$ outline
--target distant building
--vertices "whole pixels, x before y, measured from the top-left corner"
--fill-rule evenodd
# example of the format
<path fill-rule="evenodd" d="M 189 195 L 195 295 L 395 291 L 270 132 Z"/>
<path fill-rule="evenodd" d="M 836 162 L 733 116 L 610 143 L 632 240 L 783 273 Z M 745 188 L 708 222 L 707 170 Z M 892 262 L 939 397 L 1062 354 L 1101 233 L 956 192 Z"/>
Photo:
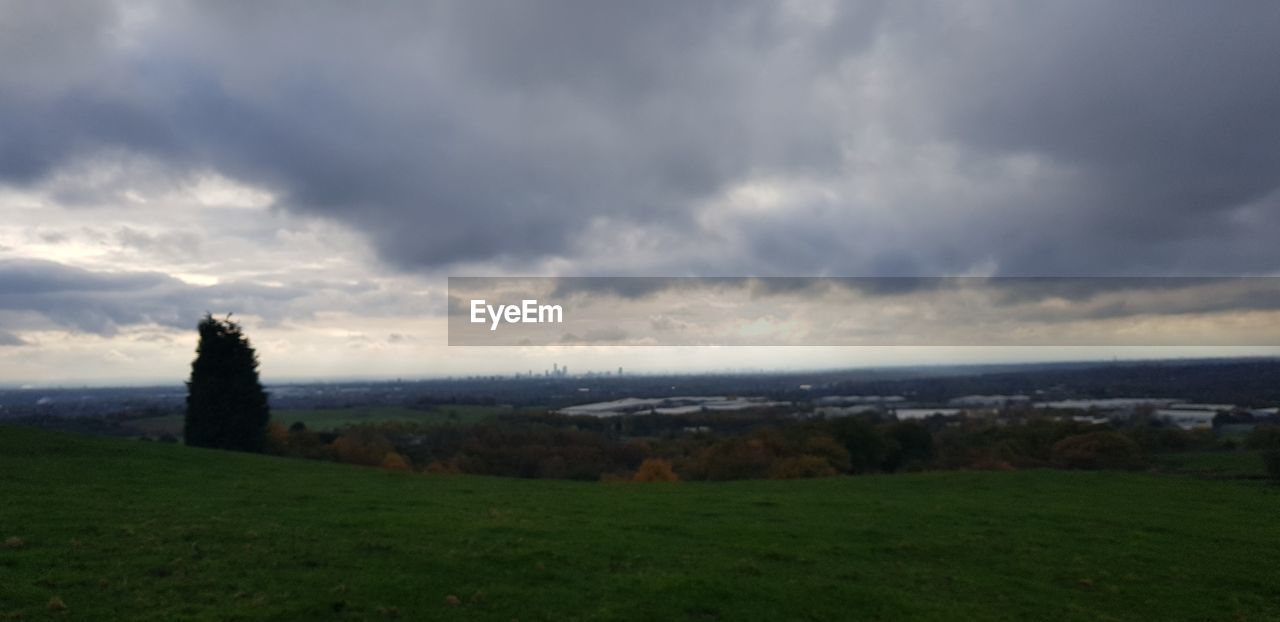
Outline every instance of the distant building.
<path fill-rule="evenodd" d="M 1213 427 L 1214 418 L 1218 414 L 1218 410 L 1189 409 L 1183 408 L 1179 409 L 1169 408 L 1157 409 L 1155 413 L 1156 418 L 1185 430 Z"/>
<path fill-rule="evenodd" d="M 1019 403 L 1026 403 L 1030 401 L 1029 397 L 1025 395 L 970 395 L 954 398 L 948 401 L 948 405 L 955 407 L 982 407 L 989 408 L 1002 407 L 1010 404 Z"/>

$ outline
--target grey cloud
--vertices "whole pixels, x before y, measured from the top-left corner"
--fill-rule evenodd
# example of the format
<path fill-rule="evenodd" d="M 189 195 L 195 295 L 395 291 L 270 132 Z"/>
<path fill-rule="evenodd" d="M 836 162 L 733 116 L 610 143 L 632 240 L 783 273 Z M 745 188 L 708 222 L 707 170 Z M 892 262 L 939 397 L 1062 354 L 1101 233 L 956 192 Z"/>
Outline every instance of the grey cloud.
<path fill-rule="evenodd" d="M 187 286 L 177 280 L 159 273 L 128 273 L 120 274 L 93 272 L 46 261 L 0 261 L 0 291 L 6 292 L 0 299 L 0 310 L 11 312 L 36 312 L 56 325 L 80 331 L 107 335 L 114 334 L 120 325 L 152 322 L 173 326 L 182 316 L 195 317 L 198 312 L 186 306 L 182 295 Z"/>
<path fill-rule="evenodd" d="M 18 336 L 12 333 L 6 331 L 0 330 L 0 347 L 9 346 L 18 346 L 27 345 L 27 342 Z"/>
<path fill-rule="evenodd" d="M 757 295 L 780 295 L 809 292 L 821 290 L 846 280 L 829 279 L 817 279 L 810 277 L 694 277 L 688 276 L 666 277 L 615 277 L 596 276 L 592 277 L 554 277 L 545 279 L 554 284 L 550 293 L 555 298 L 579 295 L 606 295 L 633 300 L 647 298 L 659 293 L 674 291 L 695 292 L 703 294 L 720 289 L 746 289 Z M 900 285 L 876 285 L 872 281 L 886 280 L 869 278 L 859 287 L 903 287 Z M 860 279 L 848 280 L 850 285 Z"/>
<path fill-rule="evenodd" d="M 1274 311 L 1280 308 L 1280 277 L 994 277 L 632 277 L 484 278 L 450 279 L 468 284 L 470 295 L 492 300 L 511 300 L 506 291 L 551 291 L 549 300 L 566 304 L 569 309 L 616 310 L 621 305 L 656 305 L 663 310 L 647 318 L 654 331 L 670 331 L 680 324 L 672 316 L 672 293 L 680 300 L 697 301 L 715 300 L 727 305 L 759 302 L 763 304 L 801 305 L 813 310 L 884 302 L 922 308 L 943 308 L 953 304 L 975 305 L 995 313 L 1037 322 L 1068 322 L 1152 315 L 1207 314 L 1232 311 Z M 449 314 L 464 318 L 470 311 L 461 299 L 450 297 Z"/>
<path fill-rule="evenodd" d="M 417 338 L 412 335 L 409 335 L 401 333 L 390 333 L 385 341 L 390 344 L 402 344 L 416 342 Z"/>
<path fill-rule="evenodd" d="M 66 242 L 69 238 L 64 232 L 54 231 L 41 231 L 36 234 L 42 241 L 51 244 L 58 244 Z M 1 247 L 0 250 L 4 250 Z"/>
<path fill-rule="evenodd" d="M 4 42 L 0 70 L 0 180 L 35 184 L 78 160 L 122 150 L 161 159 L 177 176 L 207 168 L 275 191 L 283 208 L 345 222 L 370 236 L 384 260 L 410 271 L 475 263 L 522 267 L 547 259 L 567 259 L 568 273 L 640 273 L 639 264 L 676 274 L 952 275 L 986 268 L 998 274 L 1260 274 L 1280 269 L 1274 241 L 1280 231 L 1280 161 L 1273 156 L 1280 137 L 1280 83 L 1272 78 L 1280 59 L 1280 12 L 1273 3 L 834 3 L 829 16 L 794 13 L 791 4 L 739 2 L 493 3 L 468 1 L 357 7 L 318 3 L 162 3 L 154 24 L 128 32 L 124 9 L 47 4 L 5 16 L 25 36 Z M 699 212 L 735 185 L 754 178 L 813 181 L 832 191 L 769 211 L 728 213 L 708 225 Z M 644 247 L 630 254 L 593 250 L 594 223 L 620 239 L 643 226 L 679 249 Z"/>
<path fill-rule="evenodd" d="M 86 333 L 114 335 L 122 326 L 152 324 L 173 328 L 191 328 L 205 312 L 261 315 L 268 321 L 278 321 L 291 314 L 301 318 L 324 306 L 313 300 L 303 309 L 295 308 L 295 304 L 317 294 L 341 292 L 340 288 L 328 289 L 268 286 L 233 282 L 209 286 L 195 286 L 161 273 L 145 272 L 113 273 L 87 270 L 47 261 L 31 260 L 0 260 L 0 310 L 25 325 L 9 328 L 36 328 L 53 326 Z"/>
<path fill-rule="evenodd" d="M 967 286 L 973 281 L 995 291 L 997 304 L 1018 304 L 1056 298 L 1078 301 L 1087 301 L 1104 294 L 1113 293 L 1135 294 L 1186 290 L 1217 283 L 1247 283 L 1269 287 L 1280 282 L 1266 277 L 1240 279 L 1227 277 L 1054 277 L 1050 278 L 1032 277 L 1003 277 L 984 279 L 960 279 L 961 284 Z"/>
<path fill-rule="evenodd" d="M 199 235 L 193 232 L 176 232 L 150 233 L 129 227 L 120 227 L 115 233 L 115 239 L 120 245 L 153 254 L 160 257 L 181 260 L 189 259 L 193 254 L 198 254 L 202 246 L 202 241 Z"/>
<path fill-rule="evenodd" d="M 581 336 L 571 333 L 566 333 L 561 337 L 561 342 L 567 344 L 583 344 L 614 343 L 626 341 L 629 337 L 626 331 L 616 327 L 608 327 L 586 331 Z"/>
<path fill-rule="evenodd" d="M 699 278 L 692 279 L 676 277 L 560 277 L 551 280 L 554 284 L 551 295 L 556 298 L 583 294 L 596 295 L 604 294 L 629 299 L 646 298 L 656 293 L 682 287 L 704 287 L 707 279 Z"/>
<path fill-rule="evenodd" d="M 463 315 L 469 313 L 469 303 L 457 296 L 449 295 L 447 298 L 446 310 L 449 315 Z"/>
<path fill-rule="evenodd" d="M 1184 1 L 1155 4 L 1084 1 L 1067 3 L 1018 3 L 982 13 L 985 18 L 948 25 L 917 21 L 940 51 L 921 61 L 919 95 L 948 101 L 937 109 L 941 132 L 979 154 L 1035 154 L 1071 172 L 1074 187 L 1045 202 L 1050 215 L 1031 208 L 1005 240 L 1003 271 L 1025 274 L 1043 270 L 1094 273 L 1141 272 L 1197 274 L 1267 272 L 1278 266 L 1263 235 L 1276 233 L 1277 190 L 1280 186 L 1280 118 L 1270 112 L 1280 107 L 1280 83 L 1267 76 L 1280 60 L 1280 10 L 1270 2 L 1242 2 L 1228 8 Z M 1250 209 L 1266 211 L 1251 220 L 1238 218 Z"/>

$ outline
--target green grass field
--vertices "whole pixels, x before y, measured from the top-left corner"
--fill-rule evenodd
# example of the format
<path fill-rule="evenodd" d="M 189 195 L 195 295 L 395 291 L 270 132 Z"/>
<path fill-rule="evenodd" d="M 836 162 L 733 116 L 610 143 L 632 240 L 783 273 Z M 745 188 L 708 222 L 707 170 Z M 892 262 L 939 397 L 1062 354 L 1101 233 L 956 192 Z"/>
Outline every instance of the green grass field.
<path fill-rule="evenodd" d="M 1176 475 L 1041 471 L 863 476 L 821 480 L 659 484 L 608 484 L 403 474 L 334 464 L 218 452 L 157 443 L 82 437 L 16 428 L 0 428 L 0 539 L 0 619 L 275 620 L 457 619 L 462 620 L 892 620 L 901 619 L 1106 620 L 1280 620 L 1280 487 L 1253 480 L 1217 480 Z M 54 597 L 66 610 L 49 610 Z"/>
<path fill-rule="evenodd" d="M 1208 477 L 1231 478 L 1266 478 L 1266 472 L 1260 451 L 1238 450 L 1236 451 L 1209 451 L 1166 454 L 1156 456 L 1155 463 L 1161 469 L 1176 473 Z"/>
<path fill-rule="evenodd" d="M 329 431 L 352 425 L 393 421 L 413 422 L 427 424 L 442 423 L 475 423 L 498 414 L 516 412 L 509 406 L 447 405 L 424 410 L 393 406 L 381 407 L 359 407 L 340 409 L 285 409 L 272 411 L 272 421 L 287 427 L 301 420 L 310 430 Z M 156 436 L 168 434 L 180 437 L 183 427 L 183 415 L 170 415 L 131 420 L 126 424 L 141 433 Z"/>

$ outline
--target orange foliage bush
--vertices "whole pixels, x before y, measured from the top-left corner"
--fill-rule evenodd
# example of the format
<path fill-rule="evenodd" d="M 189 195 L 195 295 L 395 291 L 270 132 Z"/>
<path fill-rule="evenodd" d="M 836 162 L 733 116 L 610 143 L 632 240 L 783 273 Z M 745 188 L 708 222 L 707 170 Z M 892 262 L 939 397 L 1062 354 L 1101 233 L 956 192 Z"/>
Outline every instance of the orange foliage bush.
<path fill-rule="evenodd" d="M 825 457 L 813 455 L 802 455 L 794 457 L 783 458 L 774 462 L 769 474 L 770 479 L 797 479 L 835 476 L 839 473 L 829 462 Z"/>
<path fill-rule="evenodd" d="M 632 479 L 637 482 L 676 482 L 680 479 L 672 467 L 672 465 L 668 460 L 651 458 L 644 460 Z"/>
<path fill-rule="evenodd" d="M 290 455 L 289 446 L 289 432 L 283 425 L 273 422 L 268 424 L 266 432 L 264 447 L 264 452 L 273 455 L 285 456 Z"/>
<path fill-rule="evenodd" d="M 336 459 L 343 463 L 368 466 L 381 466 L 387 454 L 395 452 L 394 446 L 383 437 L 375 432 L 363 429 L 353 429 L 342 435 L 333 442 L 332 447 Z"/>
<path fill-rule="evenodd" d="M 387 470 L 393 471 L 408 472 L 412 470 L 409 461 L 400 453 L 393 451 L 385 454 L 380 467 Z"/>
<path fill-rule="evenodd" d="M 1079 469 L 1135 469 L 1143 466 L 1143 459 L 1140 446 L 1129 438 L 1115 432 L 1103 431 L 1069 436 L 1055 443 L 1052 448 L 1051 459 L 1052 464 L 1060 468 Z"/>
<path fill-rule="evenodd" d="M 439 460 L 434 460 L 427 465 L 423 471 L 423 472 L 431 474 L 459 474 L 460 472 L 456 466 L 450 462 L 443 462 Z"/>
<path fill-rule="evenodd" d="M 848 472 L 851 468 L 851 457 L 849 451 L 832 436 L 824 434 L 806 437 L 801 447 L 801 452 L 804 456 L 821 458 L 835 472 Z"/>

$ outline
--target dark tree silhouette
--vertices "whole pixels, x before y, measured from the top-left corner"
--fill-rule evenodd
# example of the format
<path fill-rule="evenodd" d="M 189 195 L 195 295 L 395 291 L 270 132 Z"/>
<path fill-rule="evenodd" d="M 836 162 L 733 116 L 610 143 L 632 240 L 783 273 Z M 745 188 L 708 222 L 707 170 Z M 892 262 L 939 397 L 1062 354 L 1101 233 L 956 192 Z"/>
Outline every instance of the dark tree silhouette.
<path fill-rule="evenodd" d="M 269 417 L 267 395 L 259 381 L 257 356 L 238 324 L 228 319 L 218 319 L 207 314 L 197 325 L 200 337 L 188 387 L 184 433 L 186 445 L 255 452 L 262 451 Z"/>

